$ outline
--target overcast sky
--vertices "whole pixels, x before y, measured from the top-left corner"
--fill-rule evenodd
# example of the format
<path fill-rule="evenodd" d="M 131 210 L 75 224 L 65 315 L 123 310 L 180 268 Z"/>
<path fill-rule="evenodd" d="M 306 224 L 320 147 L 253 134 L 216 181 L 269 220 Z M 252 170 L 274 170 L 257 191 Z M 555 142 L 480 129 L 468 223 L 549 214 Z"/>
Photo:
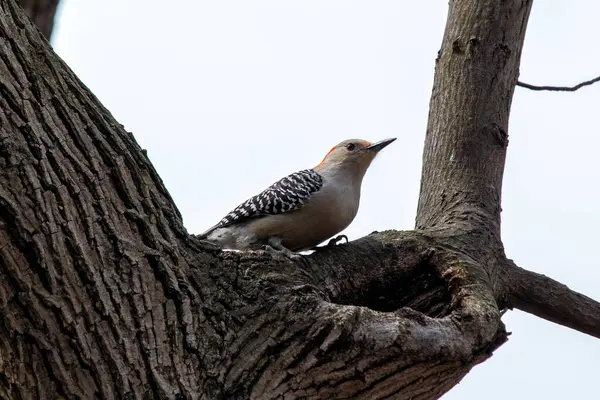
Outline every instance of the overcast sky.
<path fill-rule="evenodd" d="M 399 139 L 380 154 L 365 178 L 360 212 L 346 233 L 354 239 L 378 229 L 412 229 L 417 205 L 422 151 L 436 54 L 441 44 L 447 10 L 447 1 L 256 0 L 250 1 L 63 0 L 53 41 L 56 51 L 146 150 L 182 213 L 188 230 L 198 234 L 219 220 L 229 209 L 288 173 L 316 165 L 332 145 L 346 138 L 361 138 L 373 141 L 395 136 Z M 503 238 L 508 256 L 525 268 L 544 273 L 600 301 L 599 237 L 600 133 L 599 124 L 600 84 L 574 93 L 540 93 L 517 88 L 510 121 L 510 142 L 503 191 Z M 443 399 L 598 399 L 598 379 L 600 375 L 600 341 L 514 310 L 502 319 L 513 334 L 491 359 L 476 368 Z M 572 84 L 600 75 L 600 53 L 598 49 L 600 2 L 580 0 L 560 1 L 536 0 L 530 20 L 521 67 L 521 80 L 534 84 Z"/>

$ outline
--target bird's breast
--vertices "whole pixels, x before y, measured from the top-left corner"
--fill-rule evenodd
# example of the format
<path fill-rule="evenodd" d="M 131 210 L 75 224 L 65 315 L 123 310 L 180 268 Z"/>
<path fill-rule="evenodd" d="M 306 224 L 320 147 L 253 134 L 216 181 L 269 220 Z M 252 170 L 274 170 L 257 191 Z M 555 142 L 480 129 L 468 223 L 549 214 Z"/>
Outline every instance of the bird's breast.
<path fill-rule="evenodd" d="M 335 235 L 345 229 L 353 220 L 357 214 L 360 198 L 360 193 L 353 192 L 347 188 L 329 187 L 316 194 L 305 207 L 304 213 L 297 212 L 297 217 L 301 218 L 296 226 L 304 226 L 302 234 L 310 243 L 306 246 L 314 246 Z M 298 244 L 292 247 L 303 247 Z"/>
<path fill-rule="evenodd" d="M 250 232 L 255 236 L 257 241 L 262 241 L 269 237 L 275 236 L 281 238 L 284 246 L 295 251 L 314 247 L 345 229 L 353 220 L 357 213 L 360 199 L 360 192 L 353 191 L 351 187 L 329 185 L 325 185 L 322 189 L 312 195 L 309 201 L 298 210 L 275 215 L 270 215 L 253 220 L 244 225 L 244 231 Z"/>

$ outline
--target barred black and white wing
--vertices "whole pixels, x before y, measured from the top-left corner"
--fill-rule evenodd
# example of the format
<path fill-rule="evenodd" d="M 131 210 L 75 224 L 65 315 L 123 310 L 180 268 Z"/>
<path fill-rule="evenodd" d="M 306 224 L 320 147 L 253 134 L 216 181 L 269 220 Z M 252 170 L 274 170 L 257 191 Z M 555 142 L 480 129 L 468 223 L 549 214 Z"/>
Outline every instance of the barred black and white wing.
<path fill-rule="evenodd" d="M 252 218 L 257 218 L 263 216 L 284 213 L 300 209 L 303 205 L 307 203 L 312 194 L 320 190 L 323 185 L 323 180 L 322 176 L 312 169 L 307 169 L 289 175 L 276 182 L 262 192 L 248 199 L 226 215 L 219 223 L 200 236 L 206 236 L 215 229 L 246 221 Z"/>

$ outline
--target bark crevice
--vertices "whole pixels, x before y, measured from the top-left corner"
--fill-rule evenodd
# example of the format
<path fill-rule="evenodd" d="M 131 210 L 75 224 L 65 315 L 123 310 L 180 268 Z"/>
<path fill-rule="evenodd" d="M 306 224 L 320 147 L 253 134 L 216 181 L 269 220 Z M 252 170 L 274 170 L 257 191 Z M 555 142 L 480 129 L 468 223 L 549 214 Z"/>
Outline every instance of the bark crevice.
<path fill-rule="evenodd" d="M 101 398 L 316 399 L 341 397 L 433 399 L 448 391 L 475 365 L 485 360 L 508 338 L 499 311 L 513 306 L 597 337 L 599 304 L 545 277 L 522 270 L 506 259 L 500 236 L 500 196 L 507 137 L 507 121 L 531 1 L 502 2 L 462 0 L 451 2 L 447 27 L 436 70 L 424 156 L 422 184 L 415 232 L 385 231 L 296 260 L 276 258 L 265 252 L 225 252 L 187 233 L 177 209 L 144 151 L 58 58 L 12 0 L 0 3 L 0 305 L 0 395 L 9 398 Z M 551 292 L 536 288 L 541 281 Z"/>

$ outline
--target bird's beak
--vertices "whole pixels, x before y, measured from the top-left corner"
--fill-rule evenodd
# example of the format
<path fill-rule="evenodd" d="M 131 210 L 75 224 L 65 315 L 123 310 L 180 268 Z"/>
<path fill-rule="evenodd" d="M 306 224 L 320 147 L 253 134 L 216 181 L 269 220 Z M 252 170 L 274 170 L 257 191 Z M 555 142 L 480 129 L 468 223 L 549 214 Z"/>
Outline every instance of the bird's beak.
<path fill-rule="evenodd" d="M 396 140 L 396 138 L 389 138 L 370 145 L 369 146 L 364 148 L 366 150 L 374 151 L 376 153 L 378 152 Z"/>

